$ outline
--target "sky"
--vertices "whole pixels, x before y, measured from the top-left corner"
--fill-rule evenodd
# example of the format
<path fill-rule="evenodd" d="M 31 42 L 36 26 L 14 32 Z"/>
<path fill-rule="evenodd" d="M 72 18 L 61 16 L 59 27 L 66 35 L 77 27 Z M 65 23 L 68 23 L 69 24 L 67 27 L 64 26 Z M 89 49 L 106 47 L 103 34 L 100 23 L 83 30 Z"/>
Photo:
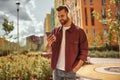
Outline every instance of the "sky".
<path fill-rule="evenodd" d="M 54 0 L 18 0 L 20 1 L 20 5 L 19 18 L 20 18 L 19 21 L 19 30 L 20 40 L 22 43 L 24 39 L 25 41 L 25 37 L 32 35 L 41 36 L 43 35 L 44 31 L 43 24 L 44 26 L 44 19 L 46 15 L 46 13 L 50 13 L 51 8 L 55 7 L 54 6 Z M 15 27 L 13 31 L 10 33 L 8 37 L 10 41 L 14 42 L 18 41 L 15 39 L 17 36 L 17 8 L 16 1 L 19 1 L 17 0 L 0 0 L 0 35 L 1 37 L 4 33 L 4 30 L 3 32 L 2 27 L 3 19 L 6 18 L 10 21 L 13 21 Z M 13 36 L 10 40 L 9 36 L 10 36 L 13 35 Z"/>

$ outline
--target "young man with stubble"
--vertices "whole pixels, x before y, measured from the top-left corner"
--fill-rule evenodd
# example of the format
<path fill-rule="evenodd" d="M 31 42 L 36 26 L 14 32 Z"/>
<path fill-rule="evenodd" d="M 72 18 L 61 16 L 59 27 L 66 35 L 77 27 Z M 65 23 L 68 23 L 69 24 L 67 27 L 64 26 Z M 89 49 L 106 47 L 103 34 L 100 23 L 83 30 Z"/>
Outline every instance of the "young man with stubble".
<path fill-rule="evenodd" d="M 57 28 L 53 29 L 51 33 L 47 38 L 48 43 L 46 47 L 48 49 L 46 50 L 51 50 L 52 54 L 51 63 L 51 67 L 53 71 L 53 80 L 76 80 L 76 72 L 80 69 L 83 64 L 87 59 L 88 49 L 88 43 L 87 38 L 85 32 L 81 28 L 77 26 L 73 23 L 68 15 L 69 15 L 69 11 L 67 7 L 63 5 L 64 6 L 60 6 L 56 8 L 56 9 L 58 13 L 58 18 L 61 24 L 61 26 Z"/>

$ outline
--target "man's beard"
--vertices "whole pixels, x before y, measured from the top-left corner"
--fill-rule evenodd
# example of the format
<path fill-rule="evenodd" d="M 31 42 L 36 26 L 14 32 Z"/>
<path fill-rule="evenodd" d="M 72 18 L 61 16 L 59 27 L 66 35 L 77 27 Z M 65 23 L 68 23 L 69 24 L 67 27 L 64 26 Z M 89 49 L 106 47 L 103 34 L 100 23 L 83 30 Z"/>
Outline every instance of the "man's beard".
<path fill-rule="evenodd" d="M 61 25 L 65 25 L 69 20 L 69 18 L 65 19 L 67 20 L 60 20 Z"/>

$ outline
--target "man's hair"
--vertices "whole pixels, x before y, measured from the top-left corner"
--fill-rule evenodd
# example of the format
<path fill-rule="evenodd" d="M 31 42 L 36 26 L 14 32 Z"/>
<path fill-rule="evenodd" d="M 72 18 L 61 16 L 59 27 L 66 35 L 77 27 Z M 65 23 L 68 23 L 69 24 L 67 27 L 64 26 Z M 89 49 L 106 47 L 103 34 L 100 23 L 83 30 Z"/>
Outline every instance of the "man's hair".
<path fill-rule="evenodd" d="M 68 8 L 66 6 L 62 5 L 63 6 L 59 6 L 55 9 L 58 11 L 65 10 L 67 12 L 69 12 Z"/>

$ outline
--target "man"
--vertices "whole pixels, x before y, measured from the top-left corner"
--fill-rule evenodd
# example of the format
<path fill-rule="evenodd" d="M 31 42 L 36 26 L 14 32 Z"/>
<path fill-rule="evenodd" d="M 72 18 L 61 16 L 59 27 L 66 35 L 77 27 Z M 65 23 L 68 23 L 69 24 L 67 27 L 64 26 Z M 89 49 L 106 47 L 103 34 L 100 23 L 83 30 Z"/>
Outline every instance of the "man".
<path fill-rule="evenodd" d="M 53 80 L 75 80 L 75 74 L 80 68 L 86 60 L 87 58 L 88 48 L 88 44 L 86 36 L 83 30 L 74 24 L 73 24 L 68 15 L 69 13 L 69 11 L 67 7 L 65 6 L 60 6 L 56 9 L 58 12 L 58 18 L 61 24 L 61 26 L 57 28 L 56 28 L 52 31 L 51 36 L 50 34 L 47 38 L 48 43 L 46 47 L 48 49 L 46 50 L 51 50 L 52 52 L 51 66 L 53 70 Z"/>

